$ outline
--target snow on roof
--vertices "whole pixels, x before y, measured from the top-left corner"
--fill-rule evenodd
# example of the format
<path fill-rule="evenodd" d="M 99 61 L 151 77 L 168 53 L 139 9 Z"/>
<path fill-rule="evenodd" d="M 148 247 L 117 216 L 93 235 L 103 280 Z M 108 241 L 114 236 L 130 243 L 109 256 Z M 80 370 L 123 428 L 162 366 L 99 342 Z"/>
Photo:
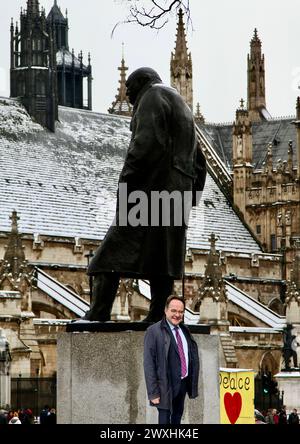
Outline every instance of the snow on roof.
<path fill-rule="evenodd" d="M 226 287 L 229 301 L 237 305 L 255 317 L 271 327 L 279 330 L 283 328 L 286 324 L 286 318 L 277 314 L 264 305 L 259 302 L 241 290 L 230 283 L 226 281 Z"/>
<path fill-rule="evenodd" d="M 55 326 L 53 325 L 60 326 L 64 326 L 72 322 L 72 320 L 68 319 L 50 319 L 34 318 L 33 321 L 34 325 L 46 325 L 46 326 L 50 325 Z"/>
<path fill-rule="evenodd" d="M 268 120 L 272 118 L 272 117 L 268 110 L 264 107 L 263 106 L 260 110 L 260 114 L 262 115 L 265 120 Z"/>
<path fill-rule="evenodd" d="M 259 320 L 271 327 L 230 327 L 230 331 L 235 332 L 262 333 L 271 333 L 275 330 L 281 331 L 286 324 L 286 318 L 277 314 L 247 294 L 230 283 L 225 280 L 228 299 L 229 301 L 245 310 Z M 199 320 L 199 313 L 194 312 L 187 308 L 186 308 L 184 317 L 185 323 L 191 325 L 198 324 Z M 150 289 L 149 282 L 138 280 L 140 293 L 150 300 Z"/>
<path fill-rule="evenodd" d="M 20 217 L 19 228 L 20 233 L 98 240 L 102 240 L 113 220 L 115 211 L 117 183 L 130 140 L 129 118 L 113 115 L 101 114 L 89 111 L 60 107 L 56 133 L 51 133 L 32 121 L 25 110 L 16 100 L 0 99 L 0 167 L 1 171 L 0 184 L 0 232 L 10 232 L 10 216 L 13 210 L 17 210 Z M 192 210 L 188 233 L 187 248 L 210 249 L 209 236 L 213 232 L 219 237 L 218 248 L 224 251 L 233 252 L 260 253 L 260 247 L 240 220 L 214 180 L 208 175 L 203 197 L 199 207 Z"/>
<path fill-rule="evenodd" d="M 298 380 L 299 380 L 300 376 L 300 371 L 283 371 L 274 375 L 274 378 L 278 378 L 282 379 L 287 378 L 287 379 L 294 378 Z"/>
<path fill-rule="evenodd" d="M 20 292 L 16 291 L 0 291 L 0 299 L 21 299 L 21 295 Z"/>
<path fill-rule="evenodd" d="M 274 166 L 280 158 L 283 161 L 288 159 L 288 150 L 289 142 L 292 141 L 295 147 L 297 143 L 296 128 L 292 123 L 296 117 L 284 117 L 276 119 L 272 119 L 265 113 L 266 120 L 259 122 L 253 122 L 252 127 L 253 149 L 253 163 L 255 170 L 261 169 L 266 158 L 269 143 L 273 142 L 272 153 Z M 200 124 L 199 127 L 228 169 L 230 171 L 232 168 L 232 140 L 233 124 L 223 124 L 219 125 L 211 124 Z M 294 150 L 294 164 L 296 164 L 297 154 L 297 150 Z"/>
<path fill-rule="evenodd" d="M 37 269 L 37 287 L 44 292 L 53 299 L 80 317 L 84 316 L 84 315 L 89 308 L 89 304 L 83 299 L 69 289 L 40 269 Z"/>
<path fill-rule="evenodd" d="M 58 50 L 56 54 L 56 58 L 57 66 L 59 67 L 63 65 L 65 65 L 69 67 L 71 67 L 73 62 L 73 57 L 71 52 L 65 48 L 61 48 L 63 49 Z M 79 59 L 74 55 L 74 64 L 75 68 L 81 68 L 81 64 Z M 87 66 L 83 65 L 83 71 L 87 70 Z"/>
<path fill-rule="evenodd" d="M 275 333 L 282 333 L 282 328 L 280 327 L 270 328 L 272 327 L 248 327 L 244 326 L 240 327 L 236 326 L 230 326 L 230 332 L 237 333 L 250 333 L 255 334 L 255 333 L 259 334 L 263 333 L 261 334 L 268 333 L 266 334 Z"/>

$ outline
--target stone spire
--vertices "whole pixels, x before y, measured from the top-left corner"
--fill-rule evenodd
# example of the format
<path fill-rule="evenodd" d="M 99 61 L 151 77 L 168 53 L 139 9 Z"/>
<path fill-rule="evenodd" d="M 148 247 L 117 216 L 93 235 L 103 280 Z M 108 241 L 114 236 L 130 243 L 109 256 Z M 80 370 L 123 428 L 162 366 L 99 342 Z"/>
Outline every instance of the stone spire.
<path fill-rule="evenodd" d="M 16 211 L 14 211 L 10 217 L 11 221 L 11 232 L 9 236 L 8 243 L 4 257 L 4 261 L 7 264 L 6 271 L 10 271 L 14 279 L 18 278 L 25 261 L 25 256 L 24 249 L 22 245 L 21 237 L 18 231 L 18 224 L 19 218 Z"/>
<path fill-rule="evenodd" d="M 24 285 L 26 280 L 26 285 L 31 283 L 32 279 L 32 270 L 29 270 L 28 263 L 25 258 L 24 248 L 22 244 L 22 238 L 18 230 L 18 224 L 19 218 L 16 211 L 13 211 L 10 217 L 11 221 L 11 231 L 8 237 L 8 242 L 4 256 L 4 259 L 0 263 L 0 289 L 2 289 L 5 281 L 8 280 L 9 284 L 5 289 L 9 288 L 10 290 L 17 291 L 24 287 Z"/>
<path fill-rule="evenodd" d="M 251 123 L 248 110 L 244 106 L 244 100 L 241 98 L 240 106 L 236 111 L 236 118 L 233 127 L 233 164 L 234 172 L 233 179 L 234 185 L 233 190 L 234 202 L 243 214 L 246 215 L 246 204 L 247 188 L 250 184 L 251 175 L 253 168 L 252 162 L 253 158 L 253 153 L 252 125 Z"/>
<path fill-rule="evenodd" d="M 111 108 L 107 111 L 111 114 L 114 114 L 126 116 L 132 116 L 132 107 L 126 94 L 126 71 L 128 71 L 128 67 L 125 66 L 124 53 L 124 45 L 123 47 L 123 53 L 122 55 L 121 66 L 117 68 L 120 72 L 120 78 L 119 83 L 120 85 L 118 89 L 118 93 L 115 97 L 116 100 L 113 102 Z"/>
<path fill-rule="evenodd" d="M 259 40 L 257 29 L 255 28 L 253 37 L 250 43 L 250 56 L 248 53 L 248 106 L 249 116 L 252 121 L 258 121 L 262 119 L 261 111 L 266 108 L 265 85 L 265 63 L 264 56 L 262 53 L 262 44 L 260 38 Z"/>
<path fill-rule="evenodd" d="M 289 175 L 293 175 L 293 151 L 294 153 L 293 146 L 293 142 L 291 139 L 288 144 L 288 160 L 287 164 L 288 172 L 291 174 Z"/>
<path fill-rule="evenodd" d="M 200 301 L 200 309 L 199 324 L 205 323 L 211 325 L 211 334 L 218 334 L 220 337 L 221 348 L 220 361 L 221 366 L 231 368 L 235 368 L 238 362 L 234 342 L 229 332 L 228 309 L 228 298 L 225 283 L 222 278 L 222 269 L 220 263 L 220 255 L 216 248 L 216 244 L 217 238 L 213 232 L 210 238 L 210 251 L 208 257 L 204 278 L 202 284 L 199 289 L 199 294 L 197 304 L 198 305 Z"/>
<path fill-rule="evenodd" d="M 296 110 L 296 120 L 294 123 L 297 129 L 297 172 L 297 176 L 300 180 L 300 97 L 297 97 Z"/>
<path fill-rule="evenodd" d="M 205 123 L 205 119 L 202 113 L 201 114 L 200 105 L 198 101 L 196 108 L 196 112 L 194 116 L 194 117 L 196 124 L 203 124 Z"/>
<path fill-rule="evenodd" d="M 227 305 L 228 301 L 226 288 L 222 276 L 222 271 L 219 258 L 219 252 L 216 251 L 216 237 L 213 232 L 209 240 L 211 245 L 206 267 L 204 278 L 198 291 L 198 295 L 193 302 L 192 309 L 200 305 L 200 314 L 199 323 L 208 323 L 215 326 L 217 330 L 228 330 L 228 320 Z"/>
<path fill-rule="evenodd" d="M 181 59 L 185 62 L 188 58 L 188 52 L 186 39 L 184 23 L 183 18 L 183 13 L 182 9 L 180 9 L 178 15 L 179 21 L 178 19 L 177 34 L 175 53 L 175 57 L 179 59 Z"/>
<path fill-rule="evenodd" d="M 191 53 L 188 53 L 188 51 L 185 30 L 183 19 L 183 12 L 181 8 L 178 15 L 179 21 L 178 19 L 176 42 L 175 53 L 171 52 L 171 64 L 170 68 L 171 72 L 171 86 L 176 88 L 192 111 L 193 109 L 193 87 L 192 83 L 193 81 L 192 60 Z"/>
<path fill-rule="evenodd" d="M 222 270 L 219 262 L 219 254 L 216 250 L 216 245 L 217 239 L 214 233 L 212 233 L 210 239 L 210 245 L 211 245 L 206 267 L 204 280 L 199 290 L 199 297 L 202 301 L 205 297 L 209 297 L 218 302 L 227 302 L 227 297 L 226 290 L 224 282 L 222 278 Z"/>
<path fill-rule="evenodd" d="M 69 31 L 68 20 L 66 16 L 65 18 L 58 5 L 56 0 L 55 0 L 53 5 L 47 17 L 47 23 L 54 26 L 55 30 L 56 44 L 56 50 L 58 51 L 64 48 L 69 50 L 69 38 L 68 33 Z"/>

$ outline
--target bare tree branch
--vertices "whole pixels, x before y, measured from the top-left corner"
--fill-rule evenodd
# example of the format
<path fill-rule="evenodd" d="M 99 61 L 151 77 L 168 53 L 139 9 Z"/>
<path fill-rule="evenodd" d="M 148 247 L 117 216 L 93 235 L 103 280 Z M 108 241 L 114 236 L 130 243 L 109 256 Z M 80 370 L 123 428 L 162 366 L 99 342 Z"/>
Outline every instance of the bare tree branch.
<path fill-rule="evenodd" d="M 124 3 L 126 1 L 129 6 L 129 13 L 126 19 L 122 22 L 117 23 L 114 27 L 112 32 L 112 36 L 117 26 L 128 23 L 134 23 L 144 27 L 148 27 L 152 29 L 158 30 L 164 27 L 168 21 L 170 14 L 174 11 L 178 11 L 181 7 L 187 18 L 187 24 L 192 24 L 190 9 L 190 0 L 123 0 Z"/>

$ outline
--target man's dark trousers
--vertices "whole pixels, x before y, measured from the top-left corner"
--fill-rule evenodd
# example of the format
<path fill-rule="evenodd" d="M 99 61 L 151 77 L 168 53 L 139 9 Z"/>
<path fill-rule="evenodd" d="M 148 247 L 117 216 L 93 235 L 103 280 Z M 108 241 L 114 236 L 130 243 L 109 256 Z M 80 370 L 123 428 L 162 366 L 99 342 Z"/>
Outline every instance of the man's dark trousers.
<path fill-rule="evenodd" d="M 177 396 L 173 398 L 172 405 L 172 411 L 164 409 L 158 409 L 159 415 L 159 424 L 165 424 L 165 425 L 169 424 L 178 425 L 180 424 L 184 409 L 184 403 L 187 391 L 187 378 L 181 379 L 181 385 L 180 390 Z"/>

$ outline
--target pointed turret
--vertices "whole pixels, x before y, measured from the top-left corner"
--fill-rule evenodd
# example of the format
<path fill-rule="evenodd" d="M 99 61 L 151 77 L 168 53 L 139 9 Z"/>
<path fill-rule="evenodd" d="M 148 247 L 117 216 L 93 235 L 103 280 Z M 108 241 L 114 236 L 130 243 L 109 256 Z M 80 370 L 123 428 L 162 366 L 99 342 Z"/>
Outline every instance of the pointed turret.
<path fill-rule="evenodd" d="M 39 0 L 27 0 L 27 14 L 33 16 L 38 16 L 40 12 L 39 5 Z"/>
<path fill-rule="evenodd" d="M 248 106 L 249 116 L 252 121 L 257 121 L 264 120 L 268 114 L 266 108 L 265 85 L 265 63 L 264 56 L 262 53 L 262 44 L 256 28 L 255 28 L 253 37 L 250 43 L 250 56 L 248 53 Z"/>
<path fill-rule="evenodd" d="M 27 11 L 21 10 L 20 23 L 20 28 L 16 26 L 14 36 L 12 26 L 11 29 L 11 97 L 19 97 L 29 113 L 38 123 L 52 131 L 55 131 L 55 123 L 58 113 L 56 91 L 56 72 L 55 53 L 52 24 L 48 25 L 46 19 L 44 10 L 39 8 L 39 0 L 27 0 Z"/>
<path fill-rule="evenodd" d="M 22 241 L 18 231 L 18 222 L 20 219 L 18 216 L 16 211 L 14 211 L 10 217 L 11 221 L 11 232 L 9 238 L 8 243 L 4 257 L 4 262 L 8 263 L 6 271 L 10 271 L 10 272 L 15 280 L 18 276 L 19 278 L 20 271 L 25 261 L 25 256 L 24 249 L 22 245 Z"/>
<path fill-rule="evenodd" d="M 177 32 L 176 45 L 174 57 L 178 59 L 180 59 L 184 62 L 189 59 L 188 58 L 188 52 L 186 39 L 184 22 L 183 19 L 183 13 L 182 9 L 180 9 L 178 15 L 178 21 Z"/>
<path fill-rule="evenodd" d="M 236 119 L 233 126 L 233 165 L 250 164 L 252 161 L 252 127 L 251 122 L 249 118 L 249 113 L 243 104 L 245 103 L 242 98 L 240 102 L 240 107 L 236 111 Z"/>
<path fill-rule="evenodd" d="M 290 175 L 293 175 L 293 152 L 294 154 L 293 146 L 293 142 L 294 141 L 290 140 L 288 146 L 288 157 L 287 166 L 287 170 Z"/>
<path fill-rule="evenodd" d="M 68 37 L 68 33 L 69 29 L 67 16 L 65 18 L 58 5 L 56 0 L 55 0 L 52 8 L 50 12 L 47 17 L 47 23 L 53 23 L 55 28 L 56 42 L 56 49 L 59 50 L 63 48 L 69 49 Z"/>
<path fill-rule="evenodd" d="M 213 232 L 210 237 L 210 250 L 208 258 L 206 267 L 204 280 L 202 285 L 199 290 L 199 296 L 201 301 L 204 297 L 209 297 L 218 302 L 227 302 L 227 294 L 225 284 L 222 278 L 222 271 L 219 258 L 219 254 L 216 249 L 216 245 L 217 239 Z"/>
<path fill-rule="evenodd" d="M 196 306 L 200 304 L 200 309 L 199 324 L 206 323 L 210 324 L 212 334 L 221 333 L 226 336 L 226 346 L 230 346 L 230 356 L 226 356 L 226 353 L 224 349 L 225 361 L 231 362 L 231 366 L 236 366 L 237 361 L 233 344 L 228 332 L 229 331 L 228 310 L 228 298 L 225 283 L 222 277 L 222 268 L 220 264 L 220 255 L 216 248 L 217 239 L 214 233 L 212 233 L 209 240 L 210 242 L 210 251 L 208 256 L 204 279 L 199 289 L 199 295 L 197 299 L 194 303 Z"/>
<path fill-rule="evenodd" d="M 128 67 L 126 67 L 124 57 L 124 52 L 123 50 L 121 65 L 118 69 L 120 72 L 120 78 L 119 83 L 120 85 L 118 89 L 118 94 L 115 96 L 116 100 L 112 104 L 108 111 L 110 114 L 114 114 L 126 116 L 132 116 L 132 107 L 126 94 L 126 72 L 128 71 Z"/>
<path fill-rule="evenodd" d="M 297 97 L 296 110 L 296 121 L 293 123 L 296 125 L 297 131 L 297 176 L 300 180 L 300 97 Z"/>
<path fill-rule="evenodd" d="M 203 124 L 205 123 L 205 119 L 202 113 L 201 114 L 200 105 L 198 101 L 196 108 L 196 112 L 194 116 L 194 117 L 196 124 Z"/>
<path fill-rule="evenodd" d="M 233 125 L 233 172 L 234 170 L 233 181 L 234 184 L 233 189 L 234 203 L 245 216 L 246 213 L 247 188 L 250 184 L 253 168 L 252 162 L 253 160 L 253 153 L 252 125 L 251 123 L 248 110 L 244 106 L 244 100 L 241 98 L 240 106 L 236 111 L 236 119 Z"/>
<path fill-rule="evenodd" d="M 11 221 L 11 231 L 8 235 L 8 240 L 3 260 L 0 260 L 0 290 L 18 291 L 25 292 L 25 289 L 32 285 L 34 278 L 34 267 L 28 265 L 28 262 L 25 257 L 24 248 L 22 244 L 22 237 L 18 230 L 18 224 L 19 218 L 16 211 L 13 211 L 10 217 Z M 26 292 L 26 296 L 22 302 L 22 306 L 26 307 L 25 309 L 31 310 L 31 294 Z"/>
<path fill-rule="evenodd" d="M 192 83 L 193 81 L 192 60 L 191 53 L 188 53 L 188 51 L 185 30 L 183 18 L 183 12 L 180 8 L 178 16 L 178 20 L 176 42 L 175 52 L 171 54 L 171 85 L 181 94 L 183 98 L 190 108 L 193 111 L 193 87 Z"/>
<path fill-rule="evenodd" d="M 220 256 L 216 249 L 216 244 L 217 238 L 213 232 L 209 240 L 211 245 L 206 267 L 204 279 L 199 289 L 199 294 L 193 302 L 192 309 L 200 305 L 200 316 L 199 323 L 209 323 L 216 326 L 219 326 L 221 330 L 228 327 L 228 320 L 227 307 L 228 299 L 225 284 L 222 278 L 222 271 L 220 263 Z"/>

